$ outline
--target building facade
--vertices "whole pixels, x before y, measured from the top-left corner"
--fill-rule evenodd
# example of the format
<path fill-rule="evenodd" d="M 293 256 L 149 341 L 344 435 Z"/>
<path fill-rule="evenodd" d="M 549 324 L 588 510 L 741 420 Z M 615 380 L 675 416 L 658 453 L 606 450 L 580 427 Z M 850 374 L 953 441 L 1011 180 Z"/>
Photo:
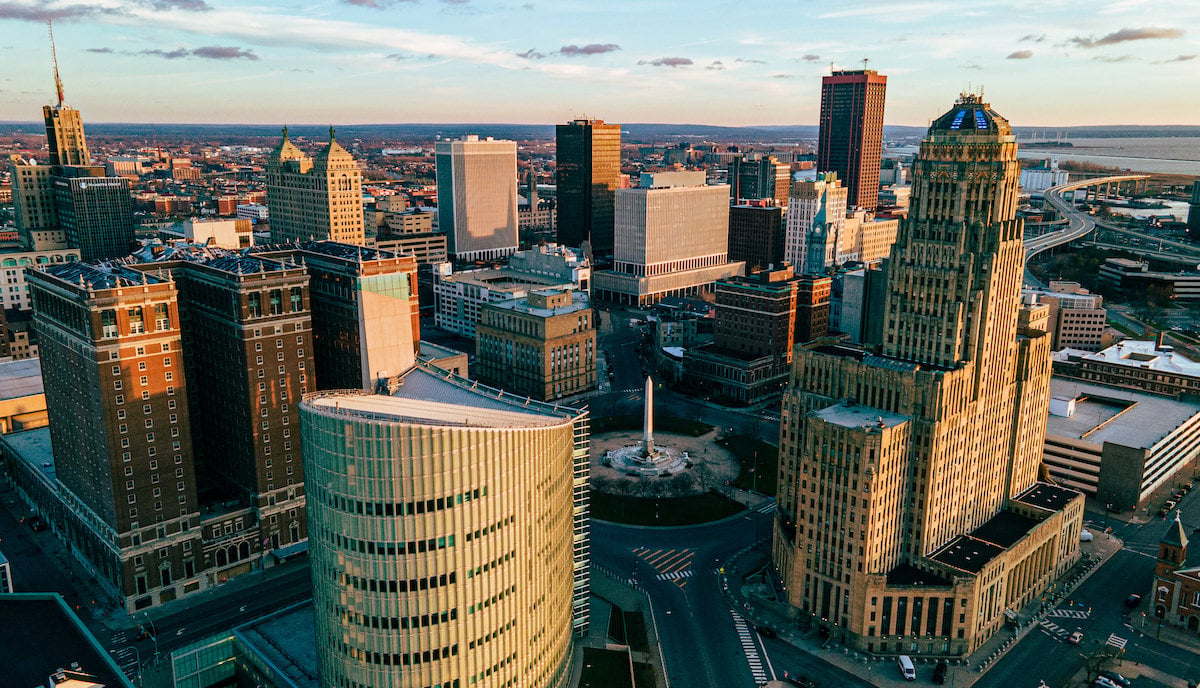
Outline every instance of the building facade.
<path fill-rule="evenodd" d="M 1150 598 L 1154 617 L 1161 624 L 1166 624 L 1195 633 L 1200 632 L 1200 566 L 1196 565 L 1194 557 L 1189 562 L 1188 553 L 1189 539 L 1177 511 L 1175 516 L 1159 544 L 1154 576 Z"/>
<path fill-rule="evenodd" d="M 776 157 L 762 154 L 749 154 L 733 158 L 727 165 L 727 180 L 730 187 L 731 202 L 735 204 L 750 200 L 770 199 L 779 207 L 786 206 L 789 199 L 791 176 L 790 165 L 779 161 Z"/>
<path fill-rule="evenodd" d="M 1048 309 L 1048 332 L 1052 335 L 1052 350 L 1072 349 L 1079 351 L 1097 352 L 1105 348 L 1105 331 L 1107 327 L 1107 312 L 1103 305 L 1103 296 L 1092 294 L 1075 282 L 1052 281 L 1046 290 L 1025 289 L 1023 293 L 1035 295 L 1038 303 L 1046 305 Z"/>
<path fill-rule="evenodd" d="M 642 175 L 639 188 L 619 190 L 616 194 L 615 242 L 613 270 L 595 273 L 594 292 L 600 299 L 631 305 L 651 305 L 664 297 L 692 295 L 709 290 L 716 280 L 744 273 L 744 263 L 731 263 L 728 258 L 728 227 L 729 207 L 728 190 L 725 185 L 706 185 L 704 172 L 666 172 Z"/>
<path fill-rule="evenodd" d="M 579 247 L 586 241 L 590 242 L 594 251 L 605 253 L 613 251 L 615 191 L 621 184 L 621 125 L 607 123 L 598 119 L 581 119 L 556 126 L 556 215 L 558 242 L 566 246 Z"/>
<path fill-rule="evenodd" d="M 884 111 L 887 77 L 873 70 L 838 70 L 822 79 L 821 105 L 816 169 L 820 172 L 835 172 L 844 182 L 847 189 L 847 202 L 850 207 L 859 207 L 873 211 L 877 205 L 882 147 Z"/>
<path fill-rule="evenodd" d="M 47 165 L 40 165 L 32 160 L 26 160 L 15 154 L 9 157 L 12 170 L 12 188 L 15 217 L 19 240 L 24 247 L 34 251 L 67 249 L 66 237 L 58 223 L 53 187 L 54 167 Z"/>
<path fill-rule="evenodd" d="M 32 310 L 32 301 L 26 279 L 26 268 L 76 261 L 80 259 L 79 249 L 58 249 L 31 251 L 19 249 L 11 251 L 0 251 L 0 309 Z"/>
<path fill-rule="evenodd" d="M 172 281 L 122 267 L 97 267 L 78 262 L 49 266 L 28 276 L 35 303 L 57 486 L 68 507 L 63 528 L 75 554 L 131 612 L 203 588 L 200 520 L 176 286 Z"/>
<path fill-rule="evenodd" d="M 836 264 L 841 246 L 849 193 L 834 173 L 819 173 L 814 181 L 799 181 L 792 185 L 786 216 L 784 258 L 803 274 L 820 274 Z"/>
<path fill-rule="evenodd" d="M 1167 396 L 1200 395 L 1200 364 L 1189 359 L 1169 345 L 1165 345 L 1161 337 L 1156 340 L 1141 341 L 1125 340 L 1094 353 L 1067 349 L 1057 352 L 1054 357 L 1054 370 L 1056 374 L 1108 386 L 1121 387 Z"/>
<path fill-rule="evenodd" d="M 42 107 L 49 154 L 49 164 L 64 166 L 84 166 L 91 165 L 91 159 L 86 142 L 81 114 L 78 110 L 62 105 L 61 98 L 57 106 L 47 105 Z"/>
<path fill-rule="evenodd" d="M 280 146 L 268 158 L 266 167 L 267 187 L 267 204 L 270 214 L 271 240 L 276 243 L 324 240 L 360 245 L 364 243 L 364 216 L 362 198 L 361 171 L 357 161 L 336 140 L 331 126 L 329 145 L 312 158 L 289 141 L 286 126 Z"/>
<path fill-rule="evenodd" d="M 516 252 L 518 245 L 516 142 L 469 135 L 459 140 L 436 142 L 435 147 L 439 230 L 447 235 L 449 253 L 457 260 L 465 262 L 501 258 Z"/>
<path fill-rule="evenodd" d="M 592 311 L 586 294 L 569 290 L 536 290 L 521 298 L 482 305 L 476 329 L 476 374 L 481 381 L 512 393 L 543 401 L 551 401 L 589 391 L 596 388 L 596 332 L 592 318 Z"/>
<path fill-rule="evenodd" d="M 327 393 L 310 396 L 301 406 L 305 460 L 310 483 L 310 537 L 320 681 L 321 686 L 428 686 L 513 685 L 555 688 L 569 683 L 574 634 L 587 627 L 586 496 L 588 437 L 586 413 L 474 387 L 422 366 L 397 378 L 394 395 Z"/>
<path fill-rule="evenodd" d="M 873 653 L 955 657 L 968 655 L 1003 627 L 1006 610 L 1016 614 L 1077 560 L 1083 495 L 1038 481 L 1050 379 L 1049 338 L 1044 332 L 1018 326 L 1023 258 L 1022 225 L 1016 217 L 1018 168 L 1016 140 L 1007 122 L 976 96 L 964 95 L 930 126 L 914 165 L 913 204 L 887 265 L 881 344 L 874 352 L 822 339 L 797 352 L 783 404 L 780 443 L 780 493 L 772 553 L 792 603 L 809 621 L 852 647 Z"/>
<path fill-rule="evenodd" d="M 830 317 L 832 278 L 818 275 L 800 275 L 797 280 L 797 300 L 795 326 L 795 343 L 802 344 L 826 336 L 830 329 Z"/>
<path fill-rule="evenodd" d="M 748 272 L 781 265 L 785 262 L 784 246 L 785 242 L 783 215 L 783 207 L 772 205 L 734 205 L 729 208 L 729 223 L 728 254 L 729 260 L 745 262 Z"/>
<path fill-rule="evenodd" d="M 57 220 L 68 246 L 79 249 L 81 260 L 88 261 L 124 257 L 133 250 L 135 229 L 131 194 L 128 180 L 120 177 L 105 177 L 103 167 L 58 167 L 52 181 Z"/>

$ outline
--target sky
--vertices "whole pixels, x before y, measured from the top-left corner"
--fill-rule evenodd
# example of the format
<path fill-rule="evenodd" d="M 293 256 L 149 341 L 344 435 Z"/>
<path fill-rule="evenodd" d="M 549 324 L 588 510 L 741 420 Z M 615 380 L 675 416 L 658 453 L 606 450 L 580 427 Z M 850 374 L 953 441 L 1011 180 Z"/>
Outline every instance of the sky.
<path fill-rule="evenodd" d="M 0 0 L 0 121 L 35 121 L 55 97 L 46 20 L 52 19 L 67 104 L 80 109 L 86 122 L 366 124 L 420 122 L 552 123 L 593 116 L 612 122 L 652 122 L 727 125 L 816 124 L 821 80 L 832 69 L 872 68 L 888 76 L 886 124 L 923 126 L 949 108 L 960 91 L 982 89 L 995 109 L 1017 126 L 1070 126 L 1116 124 L 1200 124 L 1200 1 L 1194 0 L 756 0 L 245 0 Z"/>

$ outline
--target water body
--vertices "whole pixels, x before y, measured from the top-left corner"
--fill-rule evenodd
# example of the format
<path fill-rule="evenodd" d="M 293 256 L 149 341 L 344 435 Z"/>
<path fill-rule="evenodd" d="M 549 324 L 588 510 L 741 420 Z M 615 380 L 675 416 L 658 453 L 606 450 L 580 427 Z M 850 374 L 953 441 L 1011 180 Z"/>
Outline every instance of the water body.
<path fill-rule="evenodd" d="M 1071 148 L 1031 148 L 1025 140 L 1019 151 L 1020 159 L 1047 159 L 1054 156 L 1061 161 L 1086 162 L 1130 171 L 1190 175 L 1200 176 L 1200 137 L 1131 137 L 1127 138 L 1071 138 L 1063 139 L 1073 144 Z"/>
<path fill-rule="evenodd" d="M 1160 199 L 1142 199 L 1149 201 L 1161 201 L 1166 204 L 1167 208 L 1155 208 L 1151 209 L 1139 208 L 1132 208 L 1109 206 L 1109 210 L 1114 214 L 1130 217 L 1142 217 L 1171 215 L 1178 221 L 1186 221 L 1189 210 L 1189 204 L 1184 202 Z"/>

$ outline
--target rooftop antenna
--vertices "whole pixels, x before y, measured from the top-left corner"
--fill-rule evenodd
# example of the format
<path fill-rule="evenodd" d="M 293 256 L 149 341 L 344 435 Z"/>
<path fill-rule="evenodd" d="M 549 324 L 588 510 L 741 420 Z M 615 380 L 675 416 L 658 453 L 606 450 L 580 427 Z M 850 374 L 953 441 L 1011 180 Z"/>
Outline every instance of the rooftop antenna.
<path fill-rule="evenodd" d="M 54 75 L 58 107 L 62 107 L 64 99 L 63 86 L 60 78 L 53 35 L 52 20 L 47 21 Z"/>
<path fill-rule="evenodd" d="M 863 70 L 866 71 L 868 66 L 869 58 L 865 58 L 862 60 L 863 66 Z"/>

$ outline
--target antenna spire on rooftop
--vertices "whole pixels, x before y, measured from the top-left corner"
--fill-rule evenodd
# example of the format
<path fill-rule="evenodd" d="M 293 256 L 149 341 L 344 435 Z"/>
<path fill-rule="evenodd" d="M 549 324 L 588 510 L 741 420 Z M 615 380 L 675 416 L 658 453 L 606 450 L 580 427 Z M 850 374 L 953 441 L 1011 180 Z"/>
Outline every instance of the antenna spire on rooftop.
<path fill-rule="evenodd" d="M 64 100 L 63 86 L 60 78 L 53 35 L 52 20 L 47 21 L 51 52 L 57 100 L 57 106 L 62 107 Z"/>

